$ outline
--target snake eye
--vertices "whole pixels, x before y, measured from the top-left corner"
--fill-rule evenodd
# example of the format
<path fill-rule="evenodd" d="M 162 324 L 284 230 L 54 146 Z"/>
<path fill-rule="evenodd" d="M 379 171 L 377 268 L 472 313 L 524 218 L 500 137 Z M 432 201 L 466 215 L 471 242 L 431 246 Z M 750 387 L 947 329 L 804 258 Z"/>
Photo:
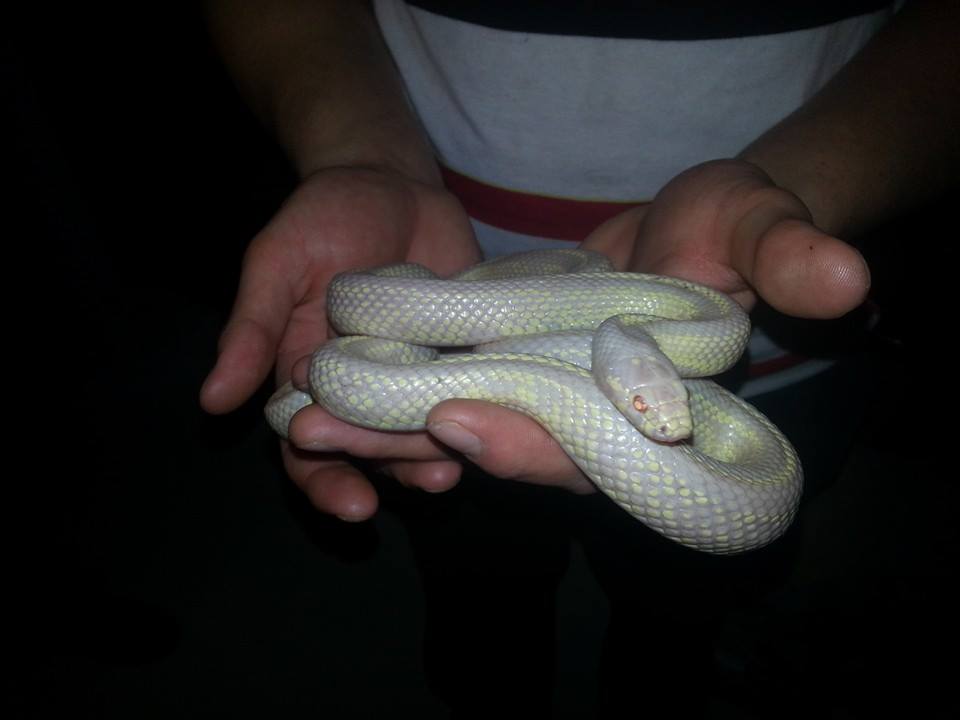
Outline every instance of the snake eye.
<path fill-rule="evenodd" d="M 635 395 L 632 403 L 635 410 L 642 413 L 647 411 L 649 408 L 649 406 L 641 395 Z"/>

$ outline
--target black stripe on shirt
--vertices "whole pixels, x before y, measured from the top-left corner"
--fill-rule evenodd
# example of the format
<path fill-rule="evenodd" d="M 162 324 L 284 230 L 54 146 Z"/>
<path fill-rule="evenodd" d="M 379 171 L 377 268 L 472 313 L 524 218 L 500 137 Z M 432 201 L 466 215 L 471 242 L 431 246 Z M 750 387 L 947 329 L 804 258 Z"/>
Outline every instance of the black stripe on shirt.
<path fill-rule="evenodd" d="M 833 0 L 829 2 L 804 2 L 800 0 L 721 0 L 717 2 L 649 0 L 413 0 L 407 4 L 447 17 L 500 30 L 540 34 L 667 40 L 697 40 L 764 35 L 812 28 L 893 6 L 889 0 Z"/>

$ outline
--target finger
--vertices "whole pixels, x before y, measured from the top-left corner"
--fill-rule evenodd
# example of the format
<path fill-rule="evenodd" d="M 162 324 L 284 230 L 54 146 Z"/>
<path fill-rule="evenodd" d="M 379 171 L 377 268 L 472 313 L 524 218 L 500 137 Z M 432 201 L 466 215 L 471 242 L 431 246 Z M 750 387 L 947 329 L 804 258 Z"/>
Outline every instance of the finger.
<path fill-rule="evenodd" d="M 864 301 L 870 286 L 870 273 L 866 261 L 856 249 L 840 240 L 820 231 L 809 222 L 790 213 L 761 210 L 758 218 L 748 216 L 736 229 L 732 256 L 733 266 L 765 301 L 780 312 L 796 317 L 825 319 L 839 317 L 856 308 Z"/>
<path fill-rule="evenodd" d="M 443 278 L 479 262 L 482 258 L 472 225 L 460 202 L 445 190 L 425 187 L 424 206 L 418 216 L 414 240 L 407 261 L 426 265 Z"/>
<path fill-rule="evenodd" d="M 439 404 L 429 413 L 427 424 L 428 431 L 447 446 L 459 452 L 483 470 L 497 477 L 533 483 L 559 486 L 578 493 L 592 493 L 594 487 L 551 436 L 537 423 L 528 417 L 491 403 L 473 400 L 450 400 Z"/>
<path fill-rule="evenodd" d="M 333 515 L 345 521 L 356 522 L 368 519 L 376 513 L 378 506 L 377 492 L 364 474 L 344 459 L 332 457 L 317 458 L 314 454 L 304 453 L 284 442 L 282 452 L 286 469 L 293 482 L 303 491 L 310 501 L 319 511 Z"/>
<path fill-rule="evenodd" d="M 295 447 L 312 452 L 343 452 L 353 457 L 365 459 L 397 459 L 419 461 L 450 460 L 453 455 L 436 440 L 425 432 L 388 432 L 359 427 L 337 419 L 319 405 L 310 405 L 296 414 L 290 424 L 289 431 L 290 440 Z"/>
<path fill-rule="evenodd" d="M 649 208 L 648 203 L 624 211 L 609 219 L 597 227 L 580 245 L 582 249 L 600 252 L 608 257 L 616 270 L 622 271 L 626 270 L 634 250 L 634 245 L 643 219 Z"/>
<path fill-rule="evenodd" d="M 310 356 L 304 356 L 297 361 L 292 367 L 290 371 L 290 379 L 295 387 L 300 390 L 305 392 L 309 392 L 309 376 Z"/>
<path fill-rule="evenodd" d="M 215 414 L 227 413 L 237 408 L 253 394 L 260 386 L 270 371 L 276 340 L 272 332 L 252 322 L 242 319 L 231 320 L 224 330 L 221 338 L 219 354 L 214 367 L 205 380 L 200 390 L 200 403 L 205 411 Z"/>
<path fill-rule="evenodd" d="M 255 241 L 247 254 L 234 308 L 221 336 L 217 361 L 201 388 L 201 404 L 209 413 L 227 413 L 240 405 L 260 387 L 273 365 L 277 348 L 295 303 L 291 286 L 278 278 L 296 276 L 278 265 Z"/>
<path fill-rule="evenodd" d="M 462 474 L 462 466 L 460 462 L 449 460 L 430 462 L 415 462 L 401 461 L 384 464 L 383 471 L 394 478 L 403 485 L 410 488 L 416 488 L 429 493 L 435 493 L 446 492 L 458 484 Z"/>
<path fill-rule="evenodd" d="M 325 289 L 317 297 L 304 298 L 294 309 L 285 329 L 276 352 L 276 378 L 278 383 L 287 381 L 299 361 L 305 361 L 305 369 L 309 368 L 310 355 L 320 346 L 328 340 L 328 325 L 326 314 Z M 307 373 L 304 371 L 302 376 L 305 380 Z"/>

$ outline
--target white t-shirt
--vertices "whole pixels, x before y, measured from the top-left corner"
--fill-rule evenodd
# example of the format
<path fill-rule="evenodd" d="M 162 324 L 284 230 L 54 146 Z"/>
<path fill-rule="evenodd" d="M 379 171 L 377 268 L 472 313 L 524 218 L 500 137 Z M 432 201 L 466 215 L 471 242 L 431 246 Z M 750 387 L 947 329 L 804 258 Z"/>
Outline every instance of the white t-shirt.
<path fill-rule="evenodd" d="M 831 78 L 893 14 L 893 8 L 868 2 L 836 2 L 832 18 L 814 3 L 806 14 L 796 2 L 778 13 L 757 2 L 736 12 L 737 3 L 728 3 L 722 16 L 707 2 L 701 13 L 689 3 L 619 2 L 603 7 L 603 3 L 405 2 L 398 0 L 376 0 L 375 7 L 381 30 L 404 80 L 409 99 L 434 146 L 448 186 L 463 202 L 487 256 L 541 247 L 568 246 L 584 238 L 598 223 L 631 205 L 650 201 L 661 187 L 681 171 L 706 160 L 731 157 L 802 104 Z M 751 379 L 739 392 L 747 396 L 774 389 L 817 372 L 830 364 L 794 358 L 758 333 L 750 343 Z"/>

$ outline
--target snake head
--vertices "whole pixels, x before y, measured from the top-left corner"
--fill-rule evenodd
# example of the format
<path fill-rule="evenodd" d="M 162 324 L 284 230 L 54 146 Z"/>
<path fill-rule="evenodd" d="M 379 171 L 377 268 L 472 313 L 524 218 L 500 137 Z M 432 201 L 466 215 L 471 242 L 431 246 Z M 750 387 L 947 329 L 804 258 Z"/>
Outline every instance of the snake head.
<path fill-rule="evenodd" d="M 674 442 L 688 438 L 692 432 L 692 420 L 687 389 L 673 364 L 659 348 L 653 338 L 641 328 L 627 326 L 617 318 L 611 318 L 600 325 L 594 336 L 593 344 L 592 373 L 599 388 L 626 418 L 645 436 L 658 442 Z"/>

